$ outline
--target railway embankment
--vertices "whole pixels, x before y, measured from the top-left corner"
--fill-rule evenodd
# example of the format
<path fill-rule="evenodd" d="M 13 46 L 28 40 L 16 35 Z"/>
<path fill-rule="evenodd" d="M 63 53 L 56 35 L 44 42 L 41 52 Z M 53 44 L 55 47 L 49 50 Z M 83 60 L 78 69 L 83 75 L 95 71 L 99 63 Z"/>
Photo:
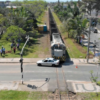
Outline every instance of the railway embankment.
<path fill-rule="evenodd" d="M 74 39 L 70 38 L 68 38 L 67 32 L 63 32 L 63 28 L 60 27 L 62 27 L 62 23 L 58 17 L 55 12 L 51 12 L 53 13 L 53 16 L 55 20 L 57 25 L 62 37 L 67 49 L 66 49 L 68 53 L 68 54 L 70 57 L 71 58 L 86 58 L 87 52 L 87 47 L 83 46 L 79 45 L 81 44 L 76 43 Z M 91 59 L 93 56 L 94 55 L 90 52 L 91 56 L 90 54 Z"/>

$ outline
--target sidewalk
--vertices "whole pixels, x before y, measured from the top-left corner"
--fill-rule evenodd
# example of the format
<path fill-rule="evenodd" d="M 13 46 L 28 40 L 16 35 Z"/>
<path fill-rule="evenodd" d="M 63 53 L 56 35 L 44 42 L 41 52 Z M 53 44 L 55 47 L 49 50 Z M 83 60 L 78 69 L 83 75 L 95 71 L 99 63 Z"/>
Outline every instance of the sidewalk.
<path fill-rule="evenodd" d="M 23 85 L 21 81 L 4 82 L 0 82 L 0 90 L 10 90 L 25 91 L 49 91 L 54 92 L 57 88 L 57 84 L 55 80 L 46 81 L 42 79 L 43 80 L 37 80 L 37 79 L 33 81 L 25 81 L 24 80 Z M 69 91 L 75 92 L 75 93 L 79 92 L 83 93 L 81 92 L 100 92 L 100 86 L 96 85 L 97 84 L 90 82 L 92 81 L 84 81 L 70 80 L 66 80 L 66 83 L 68 86 Z M 66 88 L 60 87 L 61 92 L 62 91 L 66 91 Z M 52 85 L 53 83 L 53 87 Z"/>
<path fill-rule="evenodd" d="M 0 63 L 20 63 L 20 58 L 0 58 Z M 44 58 L 23 58 L 23 62 L 26 63 L 35 63 L 39 60 L 46 59 Z"/>
<path fill-rule="evenodd" d="M 74 64 L 75 65 L 82 64 L 97 64 L 98 62 L 98 58 L 89 59 L 88 62 L 89 63 L 87 63 L 87 59 L 74 58 L 71 58 L 71 60 Z"/>
<path fill-rule="evenodd" d="M 74 58 L 69 59 L 71 60 L 67 59 L 65 63 L 68 64 L 87 64 L 87 60 L 86 59 Z M 20 58 L 0 58 L 0 63 L 20 63 Z M 44 58 L 23 58 L 23 62 L 26 63 L 35 63 L 39 60 L 46 59 Z M 96 58 L 92 59 L 89 59 L 89 63 L 92 64 L 94 64 L 98 62 L 98 59 Z"/>

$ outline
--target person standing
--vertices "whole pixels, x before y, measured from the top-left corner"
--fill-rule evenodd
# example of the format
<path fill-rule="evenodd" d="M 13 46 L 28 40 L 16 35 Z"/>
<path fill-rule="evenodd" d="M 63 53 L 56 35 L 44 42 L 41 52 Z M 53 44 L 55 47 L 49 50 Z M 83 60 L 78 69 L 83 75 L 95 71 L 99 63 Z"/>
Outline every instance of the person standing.
<path fill-rule="evenodd" d="M 3 50 L 3 45 L 2 47 L 2 52 Z"/>
<path fill-rule="evenodd" d="M 13 43 L 11 43 L 11 51 L 13 47 Z"/>
<path fill-rule="evenodd" d="M 16 51 L 16 47 L 14 45 L 13 51 L 14 49 L 14 54 Z"/>
<path fill-rule="evenodd" d="M 19 49 L 19 43 L 17 43 L 17 49 Z"/>
<path fill-rule="evenodd" d="M 83 39 L 81 37 L 81 46 L 83 46 Z"/>
<path fill-rule="evenodd" d="M 3 53 L 5 56 L 5 48 L 3 48 Z"/>
<path fill-rule="evenodd" d="M 2 57 L 2 48 L 0 51 Z"/>

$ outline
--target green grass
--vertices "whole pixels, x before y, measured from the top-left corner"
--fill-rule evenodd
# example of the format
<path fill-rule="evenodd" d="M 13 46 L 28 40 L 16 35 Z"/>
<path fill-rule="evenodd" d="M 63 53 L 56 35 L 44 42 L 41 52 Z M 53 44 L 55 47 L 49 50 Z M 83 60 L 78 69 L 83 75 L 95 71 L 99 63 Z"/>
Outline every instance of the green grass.
<path fill-rule="evenodd" d="M 19 91 L 11 90 L 9 91 L 5 90 L 1 90 L 0 93 L 0 100 L 48 100 L 48 97 L 51 92 L 40 92 L 36 91 L 32 92 L 28 91 Z M 84 98 L 81 100 L 100 100 L 100 92 L 98 93 L 77 93 L 77 98 Z M 61 93 L 64 94 L 66 93 Z"/>
<path fill-rule="evenodd" d="M 69 38 L 67 40 L 66 38 L 66 42 L 69 43 L 67 44 L 71 46 L 67 48 L 70 48 L 66 50 L 68 51 L 70 57 L 73 58 L 85 58 L 86 54 L 83 53 L 77 49 L 77 48 L 70 38 Z"/>
<path fill-rule="evenodd" d="M 68 38 L 64 41 L 66 42 L 70 45 L 69 49 L 67 49 L 67 51 L 70 57 L 73 58 L 85 58 L 86 56 L 87 55 L 83 53 L 79 50 L 77 48 L 70 38 Z M 59 27 L 63 24 L 62 23 L 59 19 L 57 15 L 53 12 L 53 15 L 58 27 L 61 33 L 61 28 Z M 60 34 L 63 34 L 61 35 L 67 37 L 67 32 L 65 32 Z M 87 51 L 87 47 L 83 47 L 83 49 Z M 92 54 L 92 52 L 89 53 Z M 67 47 L 67 45 L 65 46 Z"/>
<path fill-rule="evenodd" d="M 3 90 L 1 91 L 0 92 L 0 100 L 44 100 L 41 98 L 45 97 L 45 100 L 47 100 L 47 93 L 48 93 L 50 92 L 46 92 L 44 95 L 43 92 L 34 92 L 20 91 L 15 91 L 11 90 L 9 91 Z"/>
<path fill-rule="evenodd" d="M 83 96 L 84 99 L 82 100 L 100 100 L 100 93 L 78 93 L 79 97 L 80 95 L 82 99 Z"/>
<path fill-rule="evenodd" d="M 0 91 L 0 100 L 27 100 L 29 93 L 30 92 L 17 91 Z"/>
<path fill-rule="evenodd" d="M 87 47 L 85 46 L 82 47 L 87 51 Z M 93 54 L 90 50 L 89 53 L 89 54 Z"/>
<path fill-rule="evenodd" d="M 54 13 L 52 13 L 56 22 L 58 26 L 61 25 L 62 25 L 62 24 L 57 15 L 53 12 Z"/>
<path fill-rule="evenodd" d="M 44 20 L 45 10 L 37 19 L 38 23 L 37 22 L 38 26 L 40 24 L 44 24 Z"/>
<path fill-rule="evenodd" d="M 38 54 L 36 52 L 40 50 L 39 46 L 36 44 L 38 41 L 38 40 L 33 38 L 32 42 L 31 40 L 32 44 L 33 45 L 29 46 L 29 42 L 27 43 L 24 49 L 23 56 L 23 57 L 30 58 L 38 58 Z M 13 49 L 11 50 L 11 45 L 10 47 L 11 43 L 11 42 L 4 40 L 1 39 L 0 42 L 0 47 L 3 47 L 1 46 L 5 47 L 6 52 L 7 51 L 13 51 L 10 53 L 6 53 L 5 56 L 2 57 L 9 58 L 19 58 L 20 57 L 20 53 L 22 48 L 24 44 L 23 42 L 21 43 L 20 44 L 19 48 L 21 49 L 17 50 L 16 48 L 16 52 L 14 55 Z M 1 56 L 0 55 L 0 57 L 1 57 Z"/>

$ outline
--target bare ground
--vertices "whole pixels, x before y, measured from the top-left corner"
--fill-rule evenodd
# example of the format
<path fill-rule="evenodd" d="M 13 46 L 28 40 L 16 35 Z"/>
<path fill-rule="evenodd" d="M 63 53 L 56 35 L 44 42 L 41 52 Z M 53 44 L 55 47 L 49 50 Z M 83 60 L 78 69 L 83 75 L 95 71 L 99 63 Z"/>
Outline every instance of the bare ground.
<path fill-rule="evenodd" d="M 41 35 L 43 35 L 39 38 L 38 39 L 39 46 L 40 50 L 35 53 L 37 53 L 39 58 L 51 57 L 51 53 L 50 44 L 50 36 L 49 31 L 47 32 L 40 32 Z M 48 15 L 48 11 L 45 11 L 45 14 L 43 20 L 44 18 L 44 23 L 46 23 L 47 27 L 48 31 L 49 30 L 49 26 Z"/>

